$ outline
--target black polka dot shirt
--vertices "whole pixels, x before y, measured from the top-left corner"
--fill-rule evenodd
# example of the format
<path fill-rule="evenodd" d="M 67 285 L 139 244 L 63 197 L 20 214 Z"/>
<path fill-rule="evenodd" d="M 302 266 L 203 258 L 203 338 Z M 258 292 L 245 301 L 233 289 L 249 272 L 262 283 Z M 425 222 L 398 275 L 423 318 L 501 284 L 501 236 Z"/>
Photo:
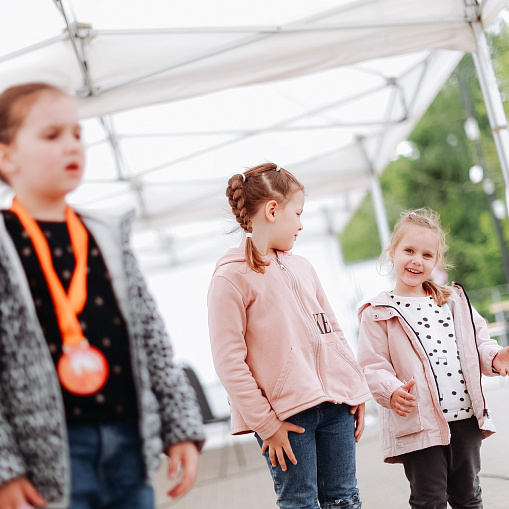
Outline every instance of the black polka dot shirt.
<path fill-rule="evenodd" d="M 136 396 L 131 366 L 127 329 L 114 295 L 108 272 L 100 251 L 93 237 L 89 231 L 89 239 L 87 288 L 88 292 L 87 301 L 82 312 L 78 317 L 84 335 L 92 345 L 102 351 L 108 361 L 110 372 L 108 380 L 105 385 L 98 393 L 88 396 L 76 396 L 62 387 L 63 399 L 68 423 L 83 424 L 106 423 L 137 416 Z M 7 229 L 16 247 L 26 274 L 40 324 L 56 367 L 62 352 L 62 340 L 50 293 L 31 241 L 15 214 L 9 211 L 2 211 Z M 38 222 L 48 242 L 56 272 L 67 292 L 74 271 L 75 261 L 66 222 Z"/>

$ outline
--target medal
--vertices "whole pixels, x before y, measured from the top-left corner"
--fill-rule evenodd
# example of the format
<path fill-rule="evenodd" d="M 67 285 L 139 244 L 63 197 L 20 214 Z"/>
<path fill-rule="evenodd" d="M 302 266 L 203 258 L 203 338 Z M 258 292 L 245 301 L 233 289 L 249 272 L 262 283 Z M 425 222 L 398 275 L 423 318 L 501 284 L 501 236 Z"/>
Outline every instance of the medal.
<path fill-rule="evenodd" d="M 32 218 L 15 197 L 10 210 L 16 214 L 31 240 L 43 271 L 52 299 L 62 339 L 62 345 L 63 353 L 57 364 L 57 372 L 62 386 L 70 392 L 74 394 L 83 396 L 95 394 L 103 387 L 109 377 L 109 366 L 103 353 L 95 347 L 91 346 L 84 336 L 78 318 L 86 303 L 87 297 L 88 237 L 87 231 L 71 207 L 67 206 L 65 212 L 66 221 L 75 257 L 75 267 L 67 294 L 54 268 L 49 245 L 37 222 Z"/>
<path fill-rule="evenodd" d="M 98 392 L 104 385 L 108 377 L 109 371 L 109 367 L 106 359 L 102 352 L 96 348 L 88 344 L 88 341 L 84 340 L 83 344 L 65 349 L 57 364 L 57 372 L 62 385 L 70 392 L 77 395 L 89 395 Z"/>

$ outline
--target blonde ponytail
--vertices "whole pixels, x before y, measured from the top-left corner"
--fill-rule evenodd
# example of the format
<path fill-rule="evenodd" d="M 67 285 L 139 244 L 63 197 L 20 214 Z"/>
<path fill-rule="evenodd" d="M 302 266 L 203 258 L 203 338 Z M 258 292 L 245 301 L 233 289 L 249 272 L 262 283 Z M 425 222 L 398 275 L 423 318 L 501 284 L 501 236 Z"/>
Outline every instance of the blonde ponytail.
<path fill-rule="evenodd" d="M 439 285 L 436 283 L 428 280 L 428 281 L 423 282 L 422 286 L 438 305 L 441 306 L 447 303 L 447 300 L 450 296 L 452 292 L 450 288 L 446 286 Z"/>

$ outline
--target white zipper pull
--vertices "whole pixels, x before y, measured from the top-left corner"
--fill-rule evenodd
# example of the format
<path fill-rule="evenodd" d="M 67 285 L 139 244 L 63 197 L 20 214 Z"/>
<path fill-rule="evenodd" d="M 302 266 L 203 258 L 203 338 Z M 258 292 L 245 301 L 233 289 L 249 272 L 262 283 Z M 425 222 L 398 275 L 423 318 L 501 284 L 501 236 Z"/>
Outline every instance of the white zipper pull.
<path fill-rule="evenodd" d="M 279 258 L 276 257 L 276 260 L 281 269 L 281 270 L 285 270 L 285 267 L 279 259 Z"/>

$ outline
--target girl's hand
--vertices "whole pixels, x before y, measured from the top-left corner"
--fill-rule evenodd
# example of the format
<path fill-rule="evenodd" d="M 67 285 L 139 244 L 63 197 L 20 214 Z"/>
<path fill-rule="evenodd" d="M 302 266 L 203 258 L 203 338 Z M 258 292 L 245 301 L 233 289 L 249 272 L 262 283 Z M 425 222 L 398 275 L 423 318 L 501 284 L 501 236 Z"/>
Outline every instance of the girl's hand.
<path fill-rule="evenodd" d="M 501 350 L 497 353 L 493 359 L 492 364 L 495 370 L 497 370 L 501 376 L 509 375 L 509 347 L 505 347 L 505 348 Z"/>
<path fill-rule="evenodd" d="M 393 410 L 400 416 L 404 417 L 413 410 L 413 408 L 417 406 L 416 400 L 416 396 L 412 395 L 409 391 L 415 384 L 415 380 L 413 379 L 408 382 L 394 391 L 391 397 L 390 403 Z"/>
<path fill-rule="evenodd" d="M 169 448 L 167 454 L 169 458 L 168 477 L 171 480 L 176 479 L 181 470 L 182 476 L 180 480 L 167 494 L 172 498 L 176 498 L 181 496 L 188 492 L 193 486 L 196 478 L 198 467 L 199 452 L 197 446 L 192 442 L 184 442 L 173 445 Z"/>
<path fill-rule="evenodd" d="M 37 491 L 33 485 L 24 477 L 20 477 L 9 482 L 0 488 L 0 507 L 3 509 L 30 509 L 36 506 L 43 507 L 47 504 L 44 499 Z"/>
<path fill-rule="evenodd" d="M 356 406 L 352 406 L 350 409 L 351 414 L 355 415 L 355 420 L 356 426 L 354 435 L 355 435 L 356 442 L 360 442 L 359 441 L 364 431 L 365 403 Z"/>
<path fill-rule="evenodd" d="M 262 454 L 269 448 L 269 456 L 272 466 L 276 468 L 278 461 L 283 471 L 287 470 L 285 458 L 285 453 L 290 461 L 294 464 L 297 464 L 297 460 L 294 455 L 288 437 L 288 432 L 304 433 L 306 429 L 286 421 L 284 421 L 276 433 L 264 441 L 262 448 Z"/>

